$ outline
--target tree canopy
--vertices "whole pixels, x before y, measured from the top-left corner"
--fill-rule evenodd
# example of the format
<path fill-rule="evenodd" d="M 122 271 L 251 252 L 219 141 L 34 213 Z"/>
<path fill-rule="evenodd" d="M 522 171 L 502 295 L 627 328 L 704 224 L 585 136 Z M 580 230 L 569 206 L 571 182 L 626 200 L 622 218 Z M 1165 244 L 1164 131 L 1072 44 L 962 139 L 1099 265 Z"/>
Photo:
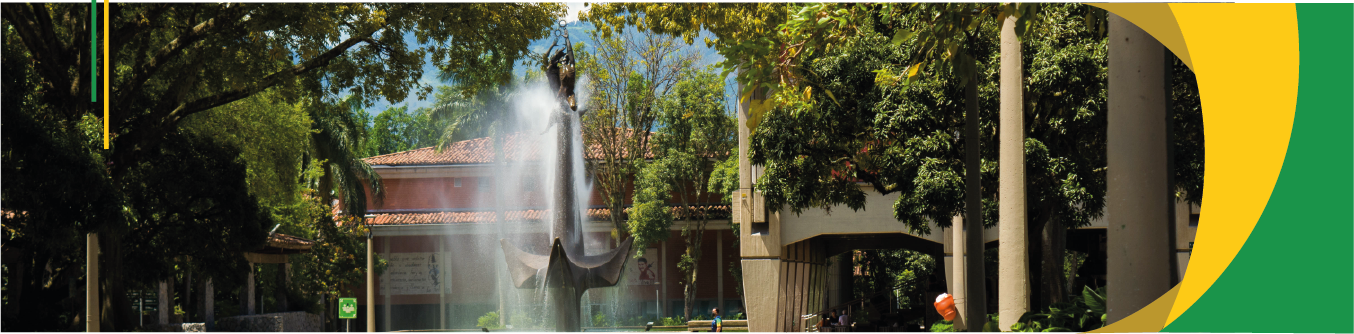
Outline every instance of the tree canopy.
<path fill-rule="evenodd" d="M 370 189 L 379 190 L 379 179 L 360 159 L 368 144 L 366 120 L 358 112 L 380 97 L 393 102 L 411 95 L 426 97 L 434 88 L 420 82 L 426 57 L 446 76 L 469 88 L 507 81 L 500 64 L 511 64 L 528 53 L 527 44 L 545 35 L 565 9 L 561 4 L 296 4 L 230 3 L 208 4 L 111 4 L 109 37 L 111 94 L 105 97 L 90 69 L 101 63 L 84 41 L 104 25 L 93 25 L 89 4 L 3 4 L 5 91 L 4 179 L 21 178 L 32 187 L 5 187 L 4 209 L 20 218 L 5 220 L 6 268 L 25 268 L 31 273 L 52 262 L 57 272 L 78 272 L 82 232 L 98 231 L 103 252 L 104 330 L 128 330 L 136 323 L 126 306 L 126 288 L 151 284 L 173 270 L 170 262 L 179 255 L 202 261 L 222 260 L 220 268 L 192 269 L 224 272 L 239 269 L 238 253 L 260 245 L 267 228 L 279 222 L 313 220 L 332 196 L 344 199 L 344 214 L 362 214 Z M 47 309 L 61 300 L 10 297 L 13 290 L 59 291 L 67 285 L 52 286 L 21 270 L 6 270 L 6 296 L 6 317 L 21 316 L 16 310 Z M 97 149 L 102 103 L 90 103 L 90 97 L 109 102 L 111 150 Z M 336 242 L 340 232 L 299 227 L 294 233 Z M 31 125 L 43 135 L 27 139 L 9 137 L 27 132 L 8 130 Z M 239 275 L 216 276 L 219 286 L 228 287 Z M 350 249 L 323 258 L 346 258 L 356 250 Z M 45 253 L 33 253 L 45 244 L 55 248 Z M 34 328 L 67 328 L 46 324 Z"/>

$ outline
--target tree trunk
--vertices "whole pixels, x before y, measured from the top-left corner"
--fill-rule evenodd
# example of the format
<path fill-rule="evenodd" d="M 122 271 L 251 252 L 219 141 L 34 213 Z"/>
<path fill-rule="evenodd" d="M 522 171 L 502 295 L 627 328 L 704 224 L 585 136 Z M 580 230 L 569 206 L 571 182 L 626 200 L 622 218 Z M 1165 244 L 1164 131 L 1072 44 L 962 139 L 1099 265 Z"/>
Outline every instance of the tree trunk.
<path fill-rule="evenodd" d="M 191 322 L 193 313 L 192 278 L 192 270 L 190 265 L 186 265 L 191 263 L 191 258 L 187 258 L 185 262 L 185 271 L 183 285 L 183 292 L 184 300 L 182 306 L 183 311 L 185 312 L 182 319 L 182 322 Z"/>
<path fill-rule="evenodd" d="M 1044 246 L 1047 241 L 1043 233 L 1049 219 L 1049 205 L 1040 205 L 1038 214 L 1029 221 L 1027 232 L 1029 273 L 1029 285 L 1035 294 L 1031 299 L 1031 311 L 1040 312 L 1046 309 L 1048 305 L 1043 288 L 1044 276 Z"/>
<path fill-rule="evenodd" d="M 693 262 L 693 268 L 689 274 L 688 279 L 688 284 L 685 285 L 684 290 L 684 316 L 687 321 L 692 320 L 691 316 L 693 309 L 696 290 L 696 275 L 698 271 Z"/>
<path fill-rule="evenodd" d="M 32 251 L 27 247 L 14 247 L 4 251 L 4 261 L 11 274 L 8 278 L 9 282 L 5 296 L 8 302 L 4 310 L 4 323 L 9 324 L 14 324 L 16 319 L 21 319 L 23 307 L 21 308 L 22 296 L 27 283 L 25 274 L 32 261 Z M 13 326 L 4 326 L 6 331 L 17 330 Z"/>
<path fill-rule="evenodd" d="M 133 329 L 137 322 L 133 310 L 127 306 L 131 305 L 126 293 L 123 259 L 123 253 L 122 236 L 115 232 L 100 232 L 99 236 L 100 250 L 100 277 L 101 291 L 100 295 L 101 303 L 101 331 L 125 331 Z"/>
<path fill-rule="evenodd" d="M 1066 301 L 1065 276 L 1064 270 L 1065 238 L 1066 229 L 1056 215 L 1051 215 L 1049 220 L 1045 223 L 1042 230 L 1043 243 L 1041 249 L 1043 263 L 1042 268 L 1042 280 L 1041 293 L 1044 305 L 1049 305 Z"/>
<path fill-rule="evenodd" d="M 983 221 L 981 196 L 980 171 L 981 158 L 980 151 L 979 111 L 978 100 L 977 73 L 975 70 L 966 86 L 965 145 L 966 156 L 965 163 L 966 210 L 965 223 L 968 227 L 966 233 L 966 274 L 968 293 L 967 318 L 969 322 L 968 330 L 972 332 L 981 331 L 987 315 L 986 282 L 984 268 Z M 972 60 L 976 69 L 977 59 Z"/>

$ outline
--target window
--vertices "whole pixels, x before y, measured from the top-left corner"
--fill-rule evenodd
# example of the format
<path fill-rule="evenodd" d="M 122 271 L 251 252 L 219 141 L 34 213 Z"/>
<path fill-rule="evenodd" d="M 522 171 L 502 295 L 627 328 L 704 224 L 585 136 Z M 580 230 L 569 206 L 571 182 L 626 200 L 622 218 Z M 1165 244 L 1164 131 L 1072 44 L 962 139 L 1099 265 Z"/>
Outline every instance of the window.
<path fill-rule="evenodd" d="M 462 187 L 462 182 L 461 178 L 454 178 L 454 187 L 458 188 L 461 187 Z"/>
<path fill-rule="evenodd" d="M 486 177 L 477 177 L 477 190 L 483 192 L 488 191 L 491 186 L 490 178 Z"/>

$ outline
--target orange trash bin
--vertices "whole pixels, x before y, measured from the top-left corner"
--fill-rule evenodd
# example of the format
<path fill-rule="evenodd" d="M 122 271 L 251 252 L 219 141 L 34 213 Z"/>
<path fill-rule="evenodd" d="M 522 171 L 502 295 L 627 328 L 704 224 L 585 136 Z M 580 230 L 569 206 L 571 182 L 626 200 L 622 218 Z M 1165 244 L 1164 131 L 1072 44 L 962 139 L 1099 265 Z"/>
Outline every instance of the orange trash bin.
<path fill-rule="evenodd" d="M 947 293 L 942 293 L 937 298 L 934 304 L 939 314 L 947 321 L 953 321 L 957 313 L 957 310 L 954 304 L 953 297 Z"/>

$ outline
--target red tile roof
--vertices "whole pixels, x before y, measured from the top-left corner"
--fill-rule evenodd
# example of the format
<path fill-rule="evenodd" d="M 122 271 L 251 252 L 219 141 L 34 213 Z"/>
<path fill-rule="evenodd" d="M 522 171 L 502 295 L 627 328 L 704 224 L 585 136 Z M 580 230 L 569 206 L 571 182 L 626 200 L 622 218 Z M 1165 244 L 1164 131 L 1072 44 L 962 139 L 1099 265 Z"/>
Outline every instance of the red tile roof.
<path fill-rule="evenodd" d="M 493 143 L 489 137 L 453 142 L 441 152 L 437 152 L 435 147 L 427 147 L 418 149 L 375 156 L 364 159 L 369 165 L 432 165 L 455 164 L 481 164 L 494 162 Z M 540 146 L 524 143 L 524 138 L 517 132 L 506 137 L 504 148 L 505 156 L 509 161 L 521 161 L 530 160 L 539 156 Z"/>
<path fill-rule="evenodd" d="M 364 159 L 369 165 L 406 166 L 430 165 L 473 164 L 483 164 L 492 163 L 494 158 L 493 143 L 490 137 L 484 137 L 452 143 L 441 152 L 437 152 L 434 146 L 370 157 Z M 520 133 L 512 133 L 506 139 L 504 145 L 504 153 L 507 160 L 511 162 L 532 161 L 541 158 L 541 147 L 533 136 L 524 136 Z M 586 150 L 586 154 L 589 159 L 600 158 L 603 151 L 601 145 L 592 145 Z M 647 157 L 653 157 L 650 152 Z"/>
<path fill-rule="evenodd" d="M 495 221 L 495 213 L 491 211 L 441 211 L 437 212 L 389 213 L 374 213 L 367 218 L 367 225 L 407 225 L 430 224 L 472 224 L 491 223 Z M 688 208 L 678 207 L 672 208 L 677 219 L 683 219 L 689 215 L 703 210 L 712 220 L 727 219 L 731 216 L 729 205 L 699 205 Z M 505 212 L 508 221 L 539 221 L 547 217 L 548 210 L 538 209 L 518 210 Z M 589 220 L 605 220 L 609 219 L 610 210 L 606 208 L 589 208 L 585 214 Z M 625 208 L 627 213 L 631 208 Z"/>

